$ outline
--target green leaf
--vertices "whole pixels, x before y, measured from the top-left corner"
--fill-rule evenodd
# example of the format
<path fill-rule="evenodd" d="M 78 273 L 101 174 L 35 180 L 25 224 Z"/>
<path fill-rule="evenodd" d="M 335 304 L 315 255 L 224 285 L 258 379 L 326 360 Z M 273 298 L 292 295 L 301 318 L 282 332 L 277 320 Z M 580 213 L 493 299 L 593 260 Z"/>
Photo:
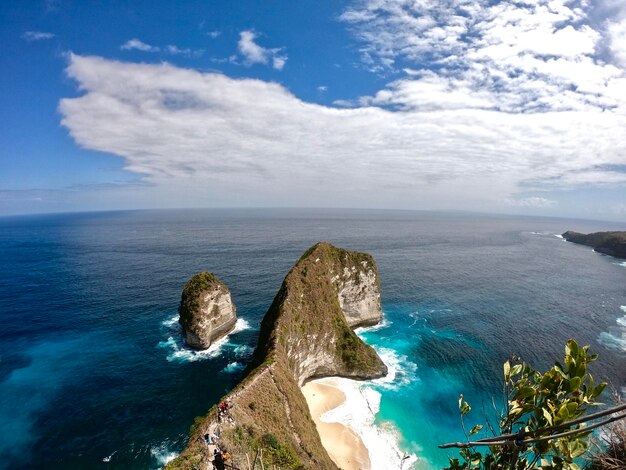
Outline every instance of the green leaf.
<path fill-rule="evenodd" d="M 510 375 L 512 376 L 516 376 L 517 375 L 521 372 L 522 368 L 522 364 L 518 364 L 514 366 L 511 369 Z"/>
<path fill-rule="evenodd" d="M 566 421 L 569 416 L 569 414 L 567 404 L 563 404 L 559 409 L 557 413 L 557 417 L 562 421 Z"/>
<path fill-rule="evenodd" d="M 553 423 L 552 415 L 550 413 L 546 408 L 542 408 L 542 411 L 543 415 L 549 424 L 550 425 L 554 424 Z"/>
<path fill-rule="evenodd" d="M 565 349 L 566 353 L 566 355 L 570 355 L 574 357 L 578 357 L 579 355 L 579 349 L 578 345 L 575 340 L 571 339 L 567 342 L 567 345 Z"/>
<path fill-rule="evenodd" d="M 593 391 L 593 398 L 595 398 L 599 396 L 603 391 L 607 385 L 607 383 L 606 382 L 602 382 L 604 383 L 600 383 L 598 386 L 597 385 Z"/>
<path fill-rule="evenodd" d="M 505 380 L 509 378 L 511 366 L 510 368 L 510 363 L 508 360 L 503 364 L 504 376 Z"/>
<path fill-rule="evenodd" d="M 476 425 L 470 430 L 469 435 L 474 435 L 478 433 L 479 431 L 483 429 L 483 425 L 477 424 L 479 425 Z"/>
<path fill-rule="evenodd" d="M 579 389 L 582 382 L 582 381 L 581 377 L 573 377 L 569 382 L 569 391 L 574 391 Z"/>
<path fill-rule="evenodd" d="M 523 387 L 518 390 L 514 395 L 514 399 L 517 400 L 528 398 L 535 396 L 536 392 L 536 391 L 533 387 L 529 386 L 525 387 Z"/>

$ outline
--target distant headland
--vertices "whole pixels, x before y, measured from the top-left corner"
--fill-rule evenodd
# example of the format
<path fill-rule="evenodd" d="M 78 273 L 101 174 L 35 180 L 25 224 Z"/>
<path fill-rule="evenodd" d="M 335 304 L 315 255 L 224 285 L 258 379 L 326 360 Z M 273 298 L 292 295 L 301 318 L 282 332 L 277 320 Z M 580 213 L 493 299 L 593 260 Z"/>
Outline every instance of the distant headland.
<path fill-rule="evenodd" d="M 258 344 L 242 381 L 203 417 L 198 417 L 191 429 L 188 446 L 166 469 L 216 468 L 249 468 L 252 461 L 263 460 L 265 468 L 338 469 L 322 444 L 301 388 L 308 380 L 321 377 L 338 376 L 363 380 L 384 377 L 388 369 L 372 347 L 364 343 L 353 331 L 356 326 L 374 325 L 382 319 L 379 278 L 375 261 L 369 254 L 345 250 L 321 241 L 306 251 L 286 276 L 262 322 Z M 226 289 L 211 276 L 205 273 L 200 280 L 192 278 L 181 303 L 189 302 L 191 290 L 203 299 L 211 292 Z M 217 308 L 203 308 L 207 315 L 217 315 Z M 193 324 L 212 321 L 195 316 Z M 182 317 L 187 308 L 181 310 L 181 323 L 187 324 Z"/>
<path fill-rule="evenodd" d="M 626 259 L 626 231 L 615 231 L 599 232 L 588 234 L 584 234 L 572 231 L 568 231 L 562 234 L 565 240 L 575 243 L 592 247 L 597 252 L 619 258 Z"/>

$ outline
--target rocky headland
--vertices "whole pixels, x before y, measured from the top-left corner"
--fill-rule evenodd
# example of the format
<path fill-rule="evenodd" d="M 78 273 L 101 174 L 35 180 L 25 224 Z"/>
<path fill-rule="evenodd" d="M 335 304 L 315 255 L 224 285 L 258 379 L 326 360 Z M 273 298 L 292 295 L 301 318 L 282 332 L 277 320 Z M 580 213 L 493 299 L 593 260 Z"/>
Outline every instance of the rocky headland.
<path fill-rule="evenodd" d="M 376 265 L 371 255 L 341 249 L 326 243 L 318 243 L 305 252 L 285 278 L 262 322 L 258 345 L 241 382 L 222 399 L 221 406 L 215 405 L 206 416 L 197 418 L 191 430 L 188 446 L 179 457 L 167 465 L 167 469 L 212 468 L 213 453 L 218 448 L 213 441 L 207 445 L 205 435 L 220 434 L 217 442 L 221 450 L 228 449 L 229 457 L 228 465 L 238 468 L 251 468 L 249 463 L 262 457 L 265 468 L 337 469 L 322 444 L 300 387 L 309 379 L 328 376 L 338 376 L 359 379 L 370 379 L 386 376 L 387 368 L 372 347 L 362 342 L 351 328 L 361 325 L 372 325 L 381 320 L 380 283 Z"/>
<path fill-rule="evenodd" d="M 208 272 L 202 272 L 193 276 L 185 285 L 181 298 L 179 309 L 179 322 L 182 327 L 186 344 L 195 349 L 207 349 L 216 341 L 229 333 L 234 329 L 237 320 L 235 307 L 232 301 L 229 289 L 215 276 Z"/>
<path fill-rule="evenodd" d="M 615 231 L 599 232 L 588 234 L 584 234 L 572 231 L 568 231 L 562 234 L 565 240 L 575 243 L 592 247 L 597 252 L 619 258 L 626 259 L 626 231 Z"/>

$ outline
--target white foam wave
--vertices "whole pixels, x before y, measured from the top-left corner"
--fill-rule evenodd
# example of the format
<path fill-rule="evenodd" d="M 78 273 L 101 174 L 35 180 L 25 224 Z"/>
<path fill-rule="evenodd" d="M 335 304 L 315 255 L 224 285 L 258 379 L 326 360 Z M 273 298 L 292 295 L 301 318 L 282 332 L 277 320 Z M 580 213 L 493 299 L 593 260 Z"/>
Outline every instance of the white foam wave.
<path fill-rule="evenodd" d="M 167 340 L 159 342 L 157 346 L 168 351 L 167 358 L 168 362 L 193 362 L 207 359 L 219 356 L 222 352 L 223 347 L 229 342 L 230 336 L 245 330 L 250 329 L 250 324 L 244 319 L 240 318 L 238 319 L 232 332 L 228 335 L 213 343 L 208 349 L 199 351 L 192 349 L 185 345 L 180 324 L 178 322 L 178 315 L 163 321 L 162 325 L 168 328 L 169 332 Z"/>
<path fill-rule="evenodd" d="M 608 332 L 601 332 L 598 338 L 598 342 L 602 343 L 607 348 L 623 352 L 626 352 L 626 338 L 622 337 L 622 338 Z"/>
<path fill-rule="evenodd" d="M 385 317 L 383 317 L 383 318 L 377 325 L 359 327 L 353 330 L 358 334 L 357 335 L 364 333 L 372 332 L 386 328 L 392 325 L 393 322 L 392 322 Z"/>
<path fill-rule="evenodd" d="M 180 324 L 179 323 L 178 321 L 180 316 L 176 315 L 172 317 L 163 321 L 162 324 L 164 326 L 168 328 L 172 328 L 175 327 Z"/>
<path fill-rule="evenodd" d="M 560 234 L 552 234 L 556 237 L 564 241 L 566 241 L 562 235 Z"/>
<path fill-rule="evenodd" d="M 614 263 L 622 267 L 625 267 L 626 269 L 626 262 L 621 262 L 617 263 Z"/>
<path fill-rule="evenodd" d="M 229 373 L 233 373 L 237 372 L 241 370 L 245 367 L 244 365 L 236 361 L 228 364 L 223 370 L 224 372 Z"/>
<path fill-rule="evenodd" d="M 626 353 L 626 315 L 625 315 L 616 319 L 617 327 L 613 328 L 609 328 L 609 332 L 601 332 L 597 340 L 606 347 L 615 350 Z M 626 313 L 626 306 L 620 306 L 620 310 L 624 313 Z"/>
<path fill-rule="evenodd" d="M 238 318 L 236 322 L 234 330 L 229 334 L 234 334 L 242 331 L 250 329 L 251 327 L 248 321 L 242 318 Z"/>
<path fill-rule="evenodd" d="M 334 422 L 342 424 L 349 428 L 359 436 L 368 450 L 372 469 L 393 468 L 400 468 L 400 464 L 405 454 L 399 447 L 400 432 L 391 422 L 381 422 L 375 423 L 376 415 L 380 408 L 381 394 L 366 383 L 342 378 L 326 378 L 318 381 L 338 388 L 345 394 L 346 400 L 339 406 L 321 415 L 320 420 L 329 423 Z M 403 468 L 410 468 L 418 460 L 418 456 L 410 454 L 404 462 Z"/>
<path fill-rule="evenodd" d="M 238 345 L 234 350 L 235 355 L 239 358 L 248 358 L 253 352 L 253 348 L 247 345 Z"/>
<path fill-rule="evenodd" d="M 372 383 L 383 387 L 387 389 L 391 389 L 396 390 L 403 386 L 405 386 L 418 380 L 417 373 L 417 365 L 409 360 L 407 356 L 400 354 L 393 350 L 388 348 L 374 346 L 375 350 L 388 368 L 388 372 L 386 376 L 378 379 L 372 380 Z"/>
<path fill-rule="evenodd" d="M 173 460 L 178 456 L 177 452 L 170 451 L 167 446 L 168 445 L 163 444 L 163 445 L 152 447 L 150 450 L 151 455 L 156 462 L 157 468 L 162 468 L 168 463 Z"/>
<path fill-rule="evenodd" d="M 227 337 L 221 339 L 211 345 L 208 349 L 199 351 L 191 349 L 185 345 L 181 335 L 176 337 L 171 336 L 165 341 L 158 342 L 158 347 L 168 350 L 167 359 L 170 362 L 193 362 L 219 356 L 222 351 L 222 347 L 227 343 L 228 339 Z"/>

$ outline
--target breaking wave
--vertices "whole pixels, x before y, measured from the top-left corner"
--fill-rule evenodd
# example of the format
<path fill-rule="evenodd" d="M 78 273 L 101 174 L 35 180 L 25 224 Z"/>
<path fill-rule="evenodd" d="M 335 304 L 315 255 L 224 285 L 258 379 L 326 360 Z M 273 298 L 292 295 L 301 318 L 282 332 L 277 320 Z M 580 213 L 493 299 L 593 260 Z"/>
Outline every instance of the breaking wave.
<path fill-rule="evenodd" d="M 389 468 L 399 468 L 404 458 L 404 468 L 410 468 L 419 459 L 416 455 L 404 453 L 399 446 L 400 432 L 390 421 L 376 422 L 376 416 L 380 409 L 381 393 L 375 390 L 368 383 L 342 378 L 319 379 L 320 383 L 336 387 L 344 393 L 346 400 L 339 406 L 326 412 L 320 417 L 321 421 L 329 423 L 339 423 L 347 427 L 360 437 L 363 443 L 368 450 L 372 469 Z"/>
<path fill-rule="evenodd" d="M 626 353 L 626 315 L 624 315 L 616 319 L 617 327 L 609 328 L 609 332 L 601 332 L 598 338 L 598 342 L 608 348 L 624 353 Z M 620 306 L 621 311 L 626 314 L 626 306 Z"/>
<path fill-rule="evenodd" d="M 157 347 L 164 349 L 168 352 L 166 357 L 169 362 L 193 362 L 216 357 L 222 354 L 223 347 L 228 344 L 232 335 L 242 331 L 250 329 L 250 324 L 244 319 L 238 318 L 234 330 L 226 336 L 215 342 L 207 349 L 199 351 L 188 347 L 184 342 L 181 325 L 178 322 L 178 314 L 173 317 L 165 320 L 161 323 L 167 329 L 168 339 L 158 343 Z M 242 354 L 249 354 L 246 351 L 247 346 L 236 346 L 235 351 L 241 347 Z"/>
<path fill-rule="evenodd" d="M 175 459 L 179 454 L 170 450 L 166 444 L 162 444 L 151 448 L 150 453 L 152 457 L 156 464 L 155 468 L 161 468 L 171 461 Z"/>
<path fill-rule="evenodd" d="M 244 369 L 245 366 L 239 362 L 235 361 L 228 364 L 223 370 L 224 372 L 229 373 L 233 373 L 238 372 Z"/>

